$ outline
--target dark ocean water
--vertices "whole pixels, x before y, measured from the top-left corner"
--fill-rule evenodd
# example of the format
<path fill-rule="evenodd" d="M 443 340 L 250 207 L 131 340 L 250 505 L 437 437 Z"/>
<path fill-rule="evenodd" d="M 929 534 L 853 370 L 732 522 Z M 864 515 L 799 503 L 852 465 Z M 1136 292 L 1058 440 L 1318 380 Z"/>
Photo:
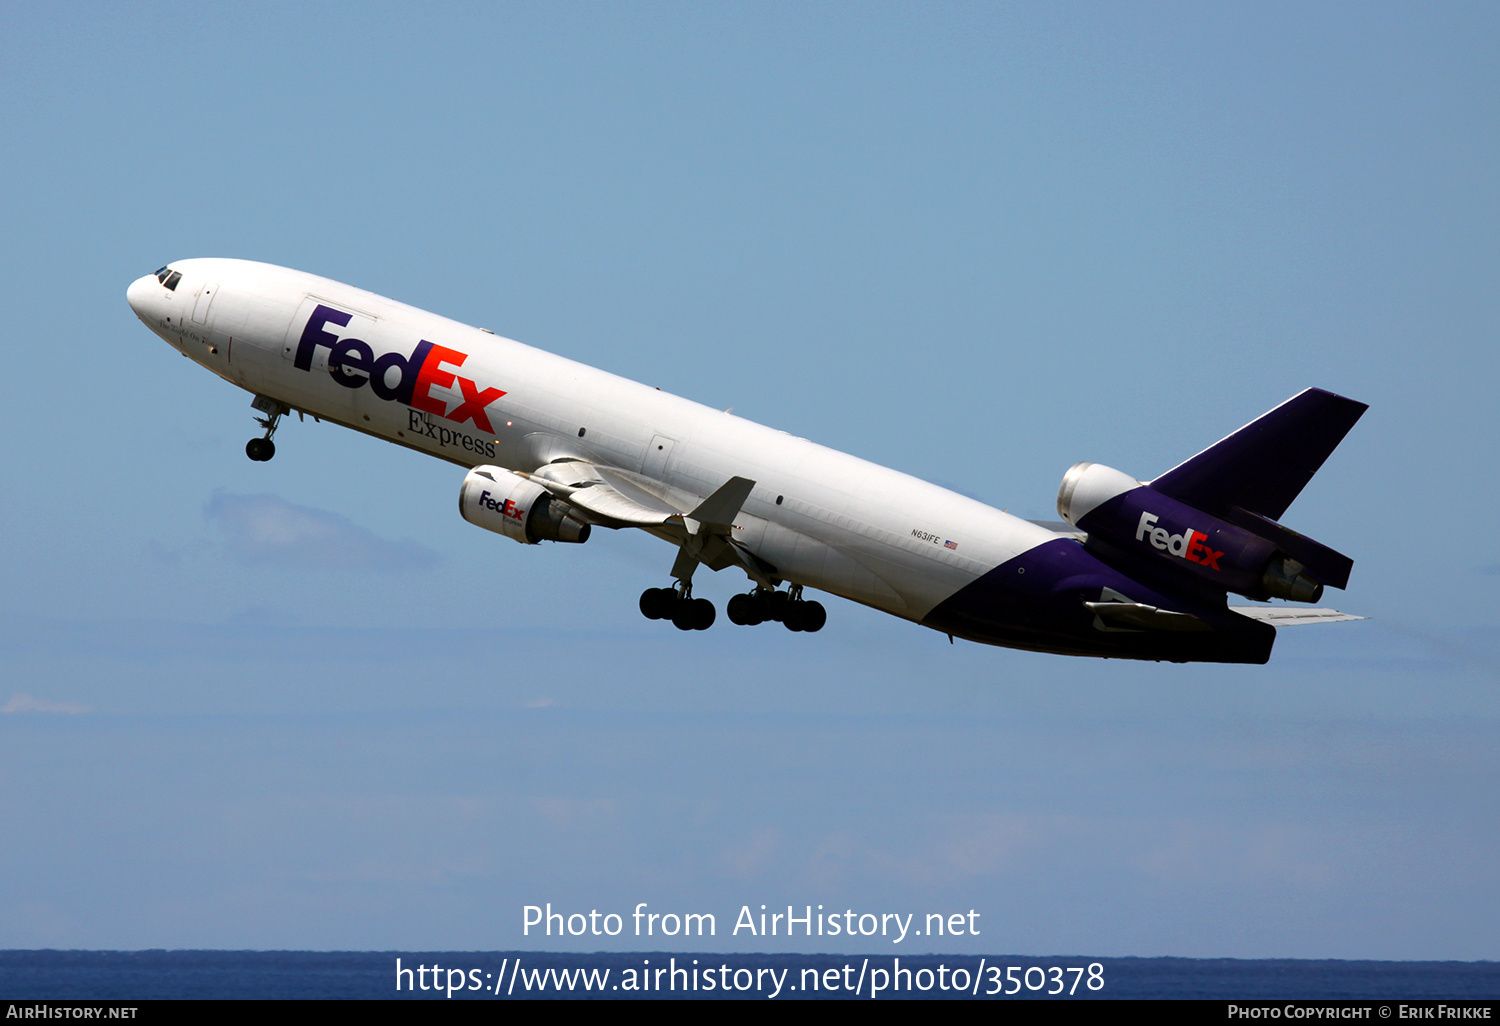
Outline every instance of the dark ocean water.
<path fill-rule="evenodd" d="M 1059 1000 L 1105 998 L 1242 1000 L 1351 999 L 1392 1000 L 1487 1000 L 1500 998 L 1500 963 L 1003 956 L 917 956 L 896 960 L 891 956 L 708 954 L 663 952 L 578 954 L 521 952 L 69 951 L 0 951 L 0 1000 L 305 999 L 449 999 L 484 999 L 619 997 L 758 998 L 803 998 L 906 998 L 1022 998 Z"/>

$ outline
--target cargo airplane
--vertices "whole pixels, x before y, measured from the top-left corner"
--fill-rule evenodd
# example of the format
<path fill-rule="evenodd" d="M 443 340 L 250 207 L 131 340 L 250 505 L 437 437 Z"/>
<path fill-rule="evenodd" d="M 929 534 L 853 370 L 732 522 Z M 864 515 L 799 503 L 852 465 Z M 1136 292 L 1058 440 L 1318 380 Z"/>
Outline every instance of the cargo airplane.
<path fill-rule="evenodd" d="M 776 621 L 794 631 L 818 631 L 826 621 L 825 607 L 806 592 L 828 592 L 961 639 L 1043 652 L 1150 660 L 1265 663 L 1278 626 L 1359 618 L 1332 610 L 1282 605 L 1230 605 L 1228 596 L 1315 604 L 1326 587 L 1346 588 L 1351 559 L 1280 524 L 1281 516 L 1366 409 L 1364 403 L 1310 388 L 1148 483 L 1100 464 L 1078 463 L 1064 474 L 1056 506 L 1064 522 L 1033 522 L 893 470 L 360 289 L 295 270 L 233 258 L 175 261 L 129 285 L 127 299 L 140 321 L 182 354 L 250 393 L 263 431 L 245 445 L 250 460 L 270 460 L 279 420 L 295 410 L 458 464 L 459 511 L 468 522 L 523 544 L 587 542 L 595 528 L 644 530 L 675 548 L 668 586 L 647 588 L 638 602 L 644 616 L 687 630 L 706 630 L 716 619 L 713 603 L 692 593 L 697 568 L 743 572 L 751 587 L 727 601 L 727 618 L 741 626 Z"/>

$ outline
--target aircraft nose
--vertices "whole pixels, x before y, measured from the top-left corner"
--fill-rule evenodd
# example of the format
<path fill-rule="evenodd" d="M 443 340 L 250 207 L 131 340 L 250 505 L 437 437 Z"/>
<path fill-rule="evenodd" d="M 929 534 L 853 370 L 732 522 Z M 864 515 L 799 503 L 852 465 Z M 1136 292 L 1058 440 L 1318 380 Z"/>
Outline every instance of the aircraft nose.
<path fill-rule="evenodd" d="M 145 321 L 149 315 L 149 306 L 151 299 L 155 297 L 160 289 L 160 283 L 154 275 L 149 274 L 135 280 L 128 288 L 126 294 L 127 302 L 138 317 Z"/>

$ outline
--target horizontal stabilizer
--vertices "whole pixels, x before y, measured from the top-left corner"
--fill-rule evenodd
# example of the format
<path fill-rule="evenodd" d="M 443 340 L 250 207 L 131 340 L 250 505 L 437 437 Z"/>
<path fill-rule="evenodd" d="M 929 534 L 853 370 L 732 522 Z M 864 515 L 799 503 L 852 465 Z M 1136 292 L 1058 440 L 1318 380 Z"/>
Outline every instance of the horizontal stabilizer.
<path fill-rule="evenodd" d="M 1274 626 L 1293 626 L 1320 623 L 1340 622 L 1366 619 L 1366 617 L 1343 613 L 1336 610 L 1324 608 L 1305 608 L 1266 606 L 1229 606 L 1230 611 Z"/>
<path fill-rule="evenodd" d="M 1152 481 L 1148 485 L 1156 491 L 1208 513 L 1224 517 L 1232 506 L 1277 521 L 1361 416 L 1368 405 L 1319 389 L 1311 387 Z"/>

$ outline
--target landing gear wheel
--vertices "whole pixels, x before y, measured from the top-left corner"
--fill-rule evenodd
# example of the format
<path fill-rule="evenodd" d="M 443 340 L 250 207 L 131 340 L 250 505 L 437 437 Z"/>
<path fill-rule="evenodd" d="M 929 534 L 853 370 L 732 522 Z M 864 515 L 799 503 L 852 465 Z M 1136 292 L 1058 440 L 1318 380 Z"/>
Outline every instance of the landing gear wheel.
<path fill-rule="evenodd" d="M 773 591 L 762 595 L 761 602 L 764 613 L 764 619 L 783 623 L 793 606 L 793 602 L 787 592 Z"/>
<path fill-rule="evenodd" d="M 795 600 L 789 604 L 783 622 L 788 629 L 794 632 L 816 632 L 826 624 L 827 614 L 821 603 L 814 601 Z"/>
<path fill-rule="evenodd" d="M 705 630 L 712 626 L 716 618 L 716 610 L 712 603 L 705 599 L 687 599 L 678 603 L 671 615 L 672 623 L 681 630 Z"/>
<path fill-rule="evenodd" d="M 672 617 L 678 598 L 674 590 L 667 588 L 652 588 L 644 591 L 640 597 L 639 606 L 643 615 L 652 620 L 668 619 Z"/>
<path fill-rule="evenodd" d="M 819 602 L 810 600 L 799 604 L 803 607 L 800 613 L 802 630 L 809 633 L 818 631 L 826 624 L 827 616 L 825 607 Z"/>
<path fill-rule="evenodd" d="M 737 594 L 730 599 L 726 607 L 726 613 L 730 621 L 738 625 L 752 626 L 760 624 L 766 619 L 764 603 L 754 594 Z"/>
<path fill-rule="evenodd" d="M 697 599 L 692 602 L 697 608 L 695 628 L 699 630 L 708 630 L 716 620 L 716 608 L 708 599 Z"/>
<path fill-rule="evenodd" d="M 275 444 L 268 438 L 253 438 L 247 442 L 245 449 L 248 458 L 257 462 L 269 461 L 275 455 Z"/>

